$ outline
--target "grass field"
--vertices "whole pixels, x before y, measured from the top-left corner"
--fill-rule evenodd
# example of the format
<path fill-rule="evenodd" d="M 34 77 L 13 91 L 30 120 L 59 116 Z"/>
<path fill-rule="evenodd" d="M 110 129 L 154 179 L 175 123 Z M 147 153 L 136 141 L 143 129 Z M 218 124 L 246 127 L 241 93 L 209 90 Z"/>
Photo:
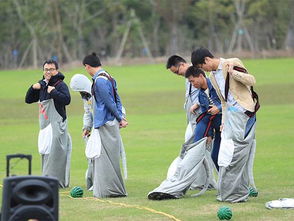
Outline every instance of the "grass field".
<path fill-rule="evenodd" d="M 60 190 L 60 200 L 59 213 L 61 221 L 100 220 L 110 221 L 115 220 L 197 220 L 201 221 L 218 220 L 216 213 L 219 207 L 225 205 L 230 206 L 233 211 L 233 220 L 244 221 L 253 221 L 294 220 L 294 210 L 267 210 L 263 204 L 268 201 L 286 197 L 294 197 L 294 148 L 293 144 L 294 118 L 294 59 L 272 59 L 268 60 L 245 60 L 244 62 L 251 73 L 255 76 L 257 81 L 256 90 L 259 93 L 262 107 L 258 113 L 257 138 L 257 148 L 254 171 L 255 181 L 259 191 L 259 196 L 241 204 L 233 204 L 216 202 L 216 191 L 210 191 L 198 198 L 190 198 L 192 192 L 188 192 L 184 199 L 164 201 L 149 201 L 145 196 L 165 179 L 168 166 L 178 154 L 184 138 L 185 124 L 185 114 L 183 109 L 184 95 L 184 78 L 170 74 L 163 65 L 140 65 L 106 68 L 117 80 L 122 101 L 127 110 L 128 128 L 121 130 L 127 154 L 128 172 L 128 179 L 126 183 L 128 198 L 106 199 L 96 199 L 91 197 L 92 193 L 86 191 L 84 198 L 78 199 L 70 198 L 68 193 L 71 188 Z M 0 127 L 1 131 L 0 140 L 0 177 L 5 178 L 5 155 L 17 153 L 32 154 L 33 158 L 33 175 L 40 175 L 40 158 L 37 151 L 38 121 L 38 109 L 37 104 L 28 105 L 24 103 L 24 98 L 27 88 L 41 77 L 41 72 L 37 70 L 10 70 L 0 72 Z M 71 187 L 78 186 L 85 188 L 84 176 L 87 164 L 84 154 L 84 144 L 81 137 L 82 117 L 83 111 L 82 102 L 78 94 L 71 91 L 72 101 L 67 110 L 69 126 L 69 131 L 73 140 L 73 147 L 71 169 Z M 26 161 L 15 162 L 11 172 L 19 175 L 26 174 Z M 84 68 L 64 71 L 66 77 L 65 81 L 69 83 L 71 76 L 76 73 L 85 73 Z"/>

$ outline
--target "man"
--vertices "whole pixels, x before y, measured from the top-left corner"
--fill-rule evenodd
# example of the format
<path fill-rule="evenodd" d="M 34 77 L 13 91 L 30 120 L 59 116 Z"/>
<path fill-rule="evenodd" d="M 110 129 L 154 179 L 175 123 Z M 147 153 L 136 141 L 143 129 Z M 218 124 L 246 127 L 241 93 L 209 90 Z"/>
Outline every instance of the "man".
<path fill-rule="evenodd" d="M 28 89 L 25 100 L 26 103 L 30 103 L 39 102 L 40 115 L 39 113 L 40 129 L 38 143 L 39 152 L 42 157 L 42 174 L 45 176 L 52 176 L 58 178 L 60 187 L 64 188 L 69 186 L 69 181 L 70 159 L 72 146 L 71 145 L 71 138 L 67 131 L 67 126 L 66 105 L 70 104 L 71 97 L 67 86 L 64 82 L 64 75 L 58 71 L 58 63 L 53 60 L 46 60 L 43 65 L 43 79 L 33 85 Z"/>
<path fill-rule="evenodd" d="M 185 135 L 185 142 L 190 141 L 188 140 L 193 139 L 194 133 L 196 126 L 196 120 L 199 115 L 199 108 L 195 108 L 195 105 L 199 106 L 198 96 L 199 90 L 192 85 L 187 79 L 185 82 L 185 99 L 184 108 L 186 111 L 187 125 Z M 179 76 L 185 77 L 186 71 L 190 66 L 185 59 L 177 55 L 173 55 L 168 58 L 166 65 L 166 68 L 170 70 L 173 73 Z M 178 156 L 172 163 L 168 169 L 167 178 L 171 177 L 175 173 L 177 166 L 181 160 Z M 198 188 L 204 185 L 204 178 L 197 178 L 191 187 L 191 189 Z M 206 177 L 204 169 L 202 170 L 203 177 Z"/>
<path fill-rule="evenodd" d="M 250 165 L 253 160 L 255 151 L 255 132 L 256 118 L 255 113 L 257 110 L 255 101 L 252 96 L 254 92 L 251 87 L 255 84 L 255 79 L 253 75 L 248 74 L 242 62 L 237 58 L 226 59 L 220 58 L 215 58 L 207 48 L 200 48 L 192 52 L 191 59 L 193 66 L 204 69 L 203 70 L 211 72 L 210 79 L 221 101 L 222 107 L 222 137 L 218 161 L 220 167 L 218 185 L 218 194 L 217 199 L 221 201 L 236 202 L 247 201 L 249 194 L 249 184 L 254 185 L 253 176 L 251 177 L 250 173 L 252 169 Z"/>
<path fill-rule="evenodd" d="M 185 141 L 187 141 L 192 135 L 193 137 L 193 132 L 195 129 L 196 123 L 196 119 L 199 115 L 199 109 L 193 109 L 191 112 L 191 107 L 195 104 L 199 104 L 198 100 L 198 96 L 199 90 L 186 80 L 185 87 L 186 88 L 185 99 L 184 109 L 186 110 L 187 122 L 187 127 L 185 135 Z M 166 68 L 170 70 L 173 73 L 180 76 L 185 77 L 185 73 L 187 69 L 188 69 L 190 65 L 181 57 L 177 55 L 172 55 L 174 56 L 169 57 L 167 61 Z"/>
<path fill-rule="evenodd" d="M 118 128 L 125 128 L 128 124 L 122 113 L 122 106 L 120 98 L 117 92 L 116 82 L 102 67 L 100 60 L 96 54 L 92 53 L 84 58 L 83 63 L 87 72 L 91 75 L 93 80 L 92 91 L 92 95 L 94 98 L 94 129 L 89 139 L 88 143 L 92 143 L 93 151 L 97 153 L 93 158 L 95 159 L 94 164 L 94 171 L 93 194 L 96 197 L 122 197 L 127 195 L 121 173 L 120 166 L 120 152 L 122 144 L 121 136 Z"/>
<path fill-rule="evenodd" d="M 205 77 L 205 73 L 201 69 L 191 66 L 186 70 L 185 76 L 192 85 L 200 90 L 198 96 L 200 108 L 200 116 L 196 119 L 197 123 L 194 136 L 194 142 L 198 141 L 204 137 L 214 137 L 214 141 L 213 148 L 211 154 L 212 159 L 215 165 L 217 170 L 219 169 L 217 162 L 218 160 L 218 156 L 221 137 L 220 136 L 221 114 L 220 115 L 221 107 L 221 102 L 218 97 L 215 90 L 212 85 L 209 79 Z M 193 108 L 197 108 L 197 106 L 193 105 Z"/>
<path fill-rule="evenodd" d="M 187 112 L 188 126 L 186 131 L 191 130 L 190 135 L 186 136 L 185 142 L 183 145 L 179 156 L 174 160 L 169 169 L 167 178 L 155 189 L 148 193 L 148 199 L 153 200 L 178 199 L 184 196 L 189 189 L 199 189 L 202 191 L 192 196 L 195 197 L 201 195 L 209 188 L 216 188 L 216 183 L 212 171 L 212 164 L 210 154 L 207 147 L 209 143 L 207 137 L 194 142 L 194 136 L 193 132 L 196 126 L 196 119 L 199 113 L 194 111 L 195 107 L 192 112 L 190 110 L 195 102 L 198 106 L 198 96 L 199 90 L 186 81 L 186 100 L 185 107 Z M 181 76 L 185 76 L 185 73 L 189 66 L 184 59 L 177 55 L 173 55 L 168 59 L 166 67 L 172 72 Z"/>
<path fill-rule="evenodd" d="M 198 96 L 199 98 L 199 88 L 196 88 L 187 78 L 186 83 L 186 101 L 184 105 L 184 107 L 186 111 L 187 119 L 188 123 L 186 131 L 185 140 L 186 142 L 192 136 L 195 138 L 194 141 L 197 141 L 204 136 L 201 135 L 204 133 L 197 133 L 195 132 L 196 126 L 196 120 L 199 116 L 201 112 L 199 101 Z M 182 57 L 175 55 L 173 55 L 168 59 L 166 67 L 173 73 L 177 74 L 177 75 L 185 77 L 186 72 L 190 66 Z M 217 132 L 215 143 L 217 148 L 213 148 L 211 153 L 212 159 L 215 165 L 218 171 L 218 167 L 217 160 L 219 147 L 220 146 L 216 144 L 221 140 L 217 137 L 221 135 Z M 208 142 L 211 142 L 211 138 L 209 136 L 208 138 Z"/>

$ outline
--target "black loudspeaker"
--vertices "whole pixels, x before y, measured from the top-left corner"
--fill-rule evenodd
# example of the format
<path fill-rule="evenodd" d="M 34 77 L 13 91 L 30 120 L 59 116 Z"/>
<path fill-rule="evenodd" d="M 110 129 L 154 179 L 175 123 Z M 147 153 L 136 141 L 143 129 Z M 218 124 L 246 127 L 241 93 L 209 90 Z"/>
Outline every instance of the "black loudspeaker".
<path fill-rule="evenodd" d="M 58 202 L 59 198 L 58 193 L 58 186 L 59 184 L 57 179 L 52 177 L 38 176 L 17 176 L 5 178 L 3 184 L 2 204 L 2 208 L 1 221 L 26 221 L 30 219 L 33 219 L 41 221 L 58 221 Z"/>

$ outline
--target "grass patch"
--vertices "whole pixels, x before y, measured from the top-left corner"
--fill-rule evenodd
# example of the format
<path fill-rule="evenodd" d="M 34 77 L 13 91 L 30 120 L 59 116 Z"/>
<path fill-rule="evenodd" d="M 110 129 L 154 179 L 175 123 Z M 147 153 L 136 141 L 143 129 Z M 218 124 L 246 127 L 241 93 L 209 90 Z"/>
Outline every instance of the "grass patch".
<path fill-rule="evenodd" d="M 258 113 L 257 138 L 257 147 L 254 172 L 255 176 L 255 181 L 259 190 L 259 197 L 251 198 L 248 202 L 240 204 L 229 204 L 217 202 L 215 198 L 216 191 L 210 191 L 198 198 L 189 197 L 195 192 L 189 191 L 183 199 L 160 202 L 147 200 L 147 194 L 161 183 L 166 176 L 167 169 L 170 164 L 179 153 L 184 137 L 186 122 L 183 108 L 185 79 L 169 73 L 163 65 L 144 65 L 116 67 L 105 67 L 117 80 L 119 87 L 119 93 L 126 108 L 129 128 L 121 130 L 127 154 L 128 173 L 129 177 L 126 183 L 128 194 L 126 198 L 109 199 L 112 203 L 91 198 L 93 193 L 85 191 L 85 196 L 90 198 L 76 199 L 70 198 L 68 194 L 70 188 L 60 191 L 60 221 L 96 220 L 172 220 L 167 216 L 151 212 L 144 209 L 135 208 L 137 206 L 151 208 L 171 215 L 180 220 L 217 220 L 216 213 L 219 207 L 224 205 L 231 206 L 233 213 L 233 220 L 243 221 L 254 220 L 294 220 L 293 210 L 267 210 L 263 204 L 268 201 L 284 197 L 294 197 L 294 170 L 293 166 L 294 158 L 293 140 L 294 106 L 292 89 L 294 85 L 294 59 L 275 59 L 263 60 L 244 60 L 249 71 L 255 75 L 257 80 L 256 91 L 260 94 L 261 108 Z M 33 174 L 40 175 L 41 167 L 39 155 L 37 151 L 38 121 L 38 109 L 37 104 L 28 105 L 23 102 L 27 88 L 39 79 L 41 72 L 34 70 L 13 70 L 9 71 L 0 71 L 0 81 L 5 82 L 0 89 L 0 126 L 1 130 L 0 143 L 0 177 L 5 178 L 5 155 L 16 153 L 33 154 Z M 80 186 L 85 189 L 85 182 L 84 177 L 87 164 L 84 154 L 84 144 L 81 138 L 82 118 L 83 111 L 82 102 L 79 95 L 71 91 L 72 101 L 67 110 L 69 126 L 69 131 L 73 140 L 73 147 L 71 169 L 71 187 Z M 17 162 L 12 170 L 16 174 L 26 174 L 26 162 Z M 66 80 L 68 84 L 73 73 L 84 73 L 83 67 L 65 72 Z M 128 204 L 128 207 L 116 204 L 118 203 Z"/>

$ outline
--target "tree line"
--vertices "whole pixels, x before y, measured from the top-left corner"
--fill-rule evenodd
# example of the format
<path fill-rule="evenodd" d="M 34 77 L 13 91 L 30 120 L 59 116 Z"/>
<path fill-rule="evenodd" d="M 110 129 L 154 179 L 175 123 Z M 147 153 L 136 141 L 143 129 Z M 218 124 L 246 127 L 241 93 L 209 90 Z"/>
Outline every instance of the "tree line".
<path fill-rule="evenodd" d="M 29 66 L 36 68 L 45 59 L 52 58 L 64 63 L 82 59 L 85 54 L 95 51 L 102 57 L 113 57 L 117 62 L 123 57 L 146 57 L 152 60 L 154 57 L 167 56 L 176 53 L 183 53 L 187 54 L 197 47 L 204 46 L 215 52 L 224 53 L 233 53 L 245 51 L 254 56 L 262 51 L 281 50 L 294 51 L 294 0 L 0 0 L 0 65 L 1 69 Z"/>

